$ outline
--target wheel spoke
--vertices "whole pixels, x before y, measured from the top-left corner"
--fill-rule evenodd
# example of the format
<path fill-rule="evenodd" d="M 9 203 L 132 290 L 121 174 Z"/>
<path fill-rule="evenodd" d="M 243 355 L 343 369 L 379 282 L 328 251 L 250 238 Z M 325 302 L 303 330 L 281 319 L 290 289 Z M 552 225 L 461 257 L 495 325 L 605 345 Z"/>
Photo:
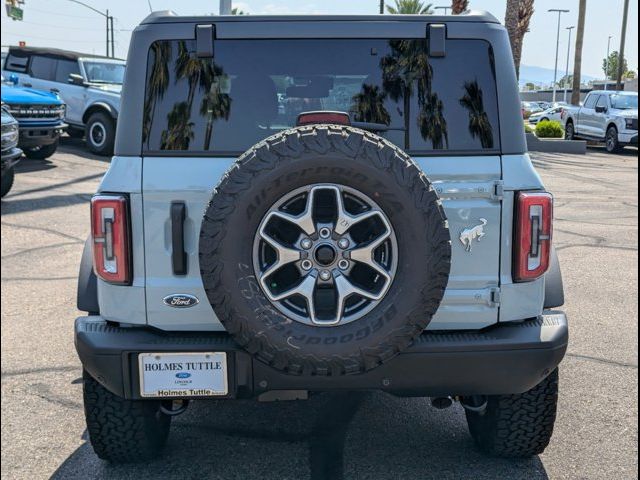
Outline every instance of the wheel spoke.
<path fill-rule="evenodd" d="M 367 291 L 358 287 L 348 280 L 345 275 L 339 275 L 334 279 L 337 295 L 337 304 L 336 321 L 333 323 L 339 323 L 343 316 L 344 307 L 347 299 L 352 295 L 358 295 L 370 300 L 379 300 L 384 294 L 385 290 L 381 290 L 381 292 L 377 294 Z"/>
<path fill-rule="evenodd" d="M 305 210 L 300 215 L 293 215 L 280 211 L 274 211 L 269 214 L 273 217 L 278 217 L 295 225 L 308 235 L 315 234 L 316 228 L 312 217 L 313 213 L 313 208 L 315 197 L 315 192 L 318 188 L 314 188 L 309 191 L 306 202 Z"/>
<path fill-rule="evenodd" d="M 385 225 L 385 231 L 379 235 L 376 239 L 364 246 L 352 249 L 349 253 L 351 260 L 362 263 L 373 269 L 385 278 L 385 282 L 390 280 L 390 276 L 387 270 L 374 259 L 374 251 L 380 246 L 391 236 L 391 230 L 385 219 L 381 217 Z"/>
<path fill-rule="evenodd" d="M 378 210 L 371 210 L 359 215 L 352 215 L 345 211 L 341 190 L 334 186 L 326 188 L 335 192 L 337 210 L 336 221 L 334 230 L 336 234 L 343 235 L 349 228 L 358 223 L 372 217 L 377 216 L 384 220 L 384 216 Z"/>
<path fill-rule="evenodd" d="M 261 274 L 260 281 L 265 282 L 267 278 L 278 270 L 286 265 L 301 260 L 301 252 L 295 249 L 283 245 L 278 241 L 266 233 L 263 228 L 260 232 L 260 237 L 277 252 L 277 260 Z"/>
<path fill-rule="evenodd" d="M 316 276 L 309 274 L 296 286 L 279 294 L 275 295 L 271 294 L 267 288 L 267 294 L 272 301 L 280 301 L 296 295 L 302 296 L 306 300 L 310 321 L 315 322 L 315 308 L 313 298 L 316 282 Z"/>

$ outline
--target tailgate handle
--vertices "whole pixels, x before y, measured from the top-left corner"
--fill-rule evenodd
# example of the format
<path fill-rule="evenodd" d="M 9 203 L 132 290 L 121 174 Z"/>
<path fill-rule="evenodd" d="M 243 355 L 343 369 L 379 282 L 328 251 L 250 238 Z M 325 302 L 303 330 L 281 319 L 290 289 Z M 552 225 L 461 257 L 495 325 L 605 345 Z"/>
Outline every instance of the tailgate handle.
<path fill-rule="evenodd" d="M 184 245 L 184 225 L 186 217 L 186 206 L 184 202 L 173 202 L 170 209 L 171 223 L 172 253 L 172 263 L 173 273 L 176 275 L 187 275 L 187 257 Z"/>

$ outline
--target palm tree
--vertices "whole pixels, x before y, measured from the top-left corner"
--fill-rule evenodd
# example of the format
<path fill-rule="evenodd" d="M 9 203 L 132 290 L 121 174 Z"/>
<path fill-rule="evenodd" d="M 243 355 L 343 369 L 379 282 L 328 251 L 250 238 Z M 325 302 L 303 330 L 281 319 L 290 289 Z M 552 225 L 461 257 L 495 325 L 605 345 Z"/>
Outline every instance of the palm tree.
<path fill-rule="evenodd" d="M 452 0 L 452 14 L 457 15 L 458 15 L 468 10 L 468 0 Z"/>
<path fill-rule="evenodd" d="M 178 56 L 175 67 L 176 79 L 176 83 L 182 79 L 186 79 L 189 87 L 187 101 L 190 113 L 197 88 L 199 87 L 206 91 L 209 90 L 214 78 L 213 66 L 211 58 L 200 58 L 190 53 L 187 48 L 185 41 L 180 41 L 178 45 Z"/>
<path fill-rule="evenodd" d="M 409 148 L 410 128 L 411 117 L 410 112 L 411 99 L 417 86 L 419 100 L 425 98 L 431 87 L 432 68 L 429 63 L 426 47 L 426 42 L 411 40 L 390 40 L 391 53 L 382 58 L 380 63 L 383 74 L 383 93 L 396 102 L 403 98 L 403 108 L 402 115 L 404 119 L 404 148 Z"/>
<path fill-rule="evenodd" d="M 428 15 L 433 13 L 432 8 L 432 4 L 424 4 L 422 0 L 395 0 L 395 6 L 391 6 L 387 5 L 387 12 L 391 14 L 413 14 Z"/>
<path fill-rule="evenodd" d="M 483 101 L 483 93 L 476 81 L 464 83 L 465 94 L 459 100 L 460 105 L 468 110 L 469 122 L 468 129 L 473 138 L 479 138 L 483 148 L 493 148 L 493 130 L 487 114 L 484 108 Z"/>
<path fill-rule="evenodd" d="M 353 114 L 354 121 L 359 122 L 377 123 L 389 125 L 391 121 L 390 116 L 384 105 L 385 100 L 387 95 L 379 90 L 381 88 L 376 85 L 362 84 L 362 91 L 352 97 L 353 104 L 350 110 Z"/>
<path fill-rule="evenodd" d="M 167 41 L 161 41 L 152 43 L 151 50 L 153 57 L 153 63 L 150 72 L 144 107 L 143 136 L 143 142 L 146 141 L 149 149 L 150 135 L 155 114 L 156 105 L 158 100 L 163 98 L 169 83 L 169 63 L 172 53 L 171 42 Z"/>
<path fill-rule="evenodd" d="M 575 49 L 573 80 L 572 91 L 571 104 L 578 105 L 580 101 L 581 68 L 585 21 L 586 17 L 587 0 L 580 0 L 579 5 L 579 13 Z"/>
<path fill-rule="evenodd" d="M 505 25 L 508 32 L 511 45 L 513 58 L 517 76 L 519 79 L 519 74 L 522 51 L 523 40 L 525 35 L 528 31 L 531 18 L 534 12 L 534 0 L 507 0 L 505 20 Z"/>
<path fill-rule="evenodd" d="M 200 114 L 207 118 L 205 133 L 204 148 L 205 151 L 209 150 L 213 129 L 214 120 L 221 118 L 228 120 L 231 109 L 231 99 L 228 94 L 222 93 L 221 86 L 219 81 L 213 81 L 209 90 L 202 99 L 200 107 Z M 215 75 L 218 80 L 224 76 L 221 68 L 214 65 Z"/>
<path fill-rule="evenodd" d="M 448 149 L 448 129 L 446 120 L 444 116 L 444 105 L 436 93 L 432 93 L 429 91 L 426 95 L 423 100 L 419 100 L 420 109 L 417 120 L 420 132 L 423 139 L 430 139 L 434 150 Z"/>
<path fill-rule="evenodd" d="M 175 104 L 171 111 L 167 114 L 167 130 L 164 130 L 161 135 L 161 150 L 188 150 L 190 142 L 194 137 L 193 127 L 194 123 L 190 121 L 190 108 L 187 102 L 183 101 Z"/>

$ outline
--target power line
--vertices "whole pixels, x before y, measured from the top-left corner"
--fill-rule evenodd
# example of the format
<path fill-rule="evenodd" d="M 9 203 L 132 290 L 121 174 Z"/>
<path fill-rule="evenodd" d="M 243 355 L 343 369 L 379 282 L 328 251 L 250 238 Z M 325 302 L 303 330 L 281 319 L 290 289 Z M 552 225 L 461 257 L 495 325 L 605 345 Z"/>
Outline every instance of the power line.
<path fill-rule="evenodd" d="M 69 41 L 68 37 L 66 38 L 55 38 L 39 36 L 38 35 L 26 34 L 23 32 L 18 33 L 10 31 L 3 27 L 2 32 L 7 34 L 22 38 L 32 38 L 41 40 L 62 41 Z M 83 40 L 83 43 L 103 43 L 103 40 Z"/>

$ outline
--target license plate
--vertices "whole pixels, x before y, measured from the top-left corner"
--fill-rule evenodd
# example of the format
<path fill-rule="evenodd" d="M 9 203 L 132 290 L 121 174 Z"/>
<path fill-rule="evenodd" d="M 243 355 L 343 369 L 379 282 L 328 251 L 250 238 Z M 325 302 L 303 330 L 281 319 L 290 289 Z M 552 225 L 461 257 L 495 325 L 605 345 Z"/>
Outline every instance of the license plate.
<path fill-rule="evenodd" d="M 196 353 L 142 353 L 138 355 L 140 378 L 140 393 L 142 397 L 157 397 L 164 398 L 173 397 L 222 396 L 228 394 L 227 369 L 227 355 L 223 352 L 200 352 Z"/>

